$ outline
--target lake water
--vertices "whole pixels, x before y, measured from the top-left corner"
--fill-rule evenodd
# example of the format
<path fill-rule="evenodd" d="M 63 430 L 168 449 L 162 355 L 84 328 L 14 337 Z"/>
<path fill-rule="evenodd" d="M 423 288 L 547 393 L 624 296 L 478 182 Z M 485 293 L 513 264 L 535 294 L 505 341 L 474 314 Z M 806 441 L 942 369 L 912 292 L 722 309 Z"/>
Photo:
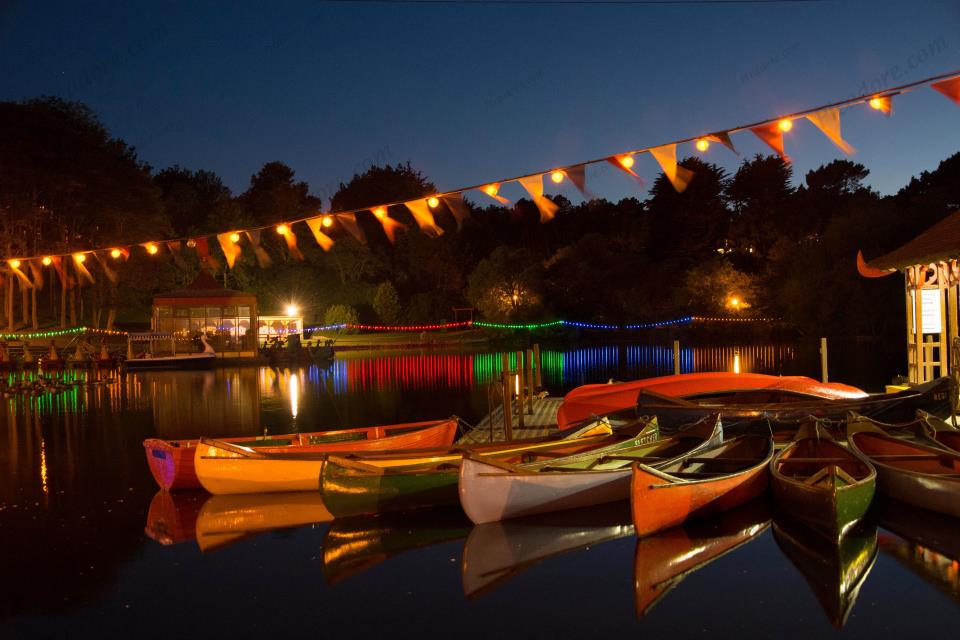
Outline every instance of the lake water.
<path fill-rule="evenodd" d="M 960 620 L 960 523 L 886 503 L 839 549 L 825 548 L 772 515 L 765 502 L 637 541 L 625 505 L 474 528 L 457 510 L 327 521 L 315 495 L 255 498 L 158 493 L 145 462 L 142 441 L 149 437 L 175 438 L 303 431 L 458 416 L 473 424 L 488 411 L 487 385 L 498 376 L 499 354 L 419 352 L 382 353 L 344 353 L 329 368 L 227 368 L 206 372 L 148 373 L 131 375 L 66 373 L 58 388 L 35 395 L 9 393 L 0 412 L 0 637 L 128 636 L 145 637 L 197 636 L 428 637 L 570 636 L 804 638 L 835 634 L 853 638 L 953 634 Z M 545 385 L 556 396 L 579 384 L 672 373 L 672 351 L 664 346 L 632 345 L 543 352 Z M 820 375 L 816 349 L 766 345 L 683 350 L 683 370 L 730 370 L 737 354 L 743 371 Z M 858 357 L 831 357 L 831 378 L 879 391 L 897 367 L 866 347 Z"/>

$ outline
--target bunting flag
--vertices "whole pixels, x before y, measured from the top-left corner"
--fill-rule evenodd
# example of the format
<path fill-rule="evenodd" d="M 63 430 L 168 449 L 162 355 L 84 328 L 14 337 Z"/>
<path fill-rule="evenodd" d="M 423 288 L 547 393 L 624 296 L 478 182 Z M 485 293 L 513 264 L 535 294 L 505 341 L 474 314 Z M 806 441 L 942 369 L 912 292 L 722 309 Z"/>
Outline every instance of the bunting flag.
<path fill-rule="evenodd" d="M 530 195 L 534 203 L 540 212 L 540 219 L 541 223 L 548 222 L 554 218 L 559 208 L 555 203 L 547 198 L 543 194 L 543 174 L 538 174 L 517 179 L 521 185 Z"/>
<path fill-rule="evenodd" d="M 217 234 L 217 238 L 225 257 L 228 267 L 232 269 L 242 250 L 240 246 L 232 239 L 234 232 Z"/>
<path fill-rule="evenodd" d="M 886 271 L 874 267 L 865 261 L 861 250 L 858 250 L 856 259 L 857 269 L 860 275 L 867 278 L 879 278 L 884 277 L 896 272 L 897 271 Z"/>
<path fill-rule="evenodd" d="M 82 253 L 74 253 L 72 256 L 76 272 L 91 284 L 95 283 L 93 276 L 85 266 L 84 263 L 87 257 Z"/>
<path fill-rule="evenodd" d="M 839 148 L 847 154 L 855 153 L 853 147 L 842 138 L 840 120 L 840 111 L 836 108 L 831 108 L 805 115 L 805 117 L 818 128 Z"/>
<path fill-rule="evenodd" d="M 492 183 L 482 187 L 481 191 L 498 202 L 503 205 L 507 205 L 510 201 L 506 198 L 499 195 L 500 183 Z"/>
<path fill-rule="evenodd" d="M 959 105 L 960 105 L 960 76 L 930 84 L 931 87 Z"/>
<path fill-rule="evenodd" d="M 716 132 L 703 137 L 710 142 L 716 142 L 725 146 L 738 156 L 739 153 L 734 146 L 728 132 Z"/>
<path fill-rule="evenodd" d="M 42 290 L 44 285 L 43 271 L 40 265 L 35 261 L 29 261 L 28 264 L 33 277 L 33 284 L 38 290 Z"/>
<path fill-rule="evenodd" d="M 676 155 L 676 144 L 670 144 L 650 149 L 649 151 L 657 161 L 664 173 L 678 193 L 682 193 L 687 187 L 695 174 L 690 170 L 677 164 Z"/>
<path fill-rule="evenodd" d="M 192 240 L 195 242 L 195 249 L 202 263 L 206 264 L 211 271 L 216 271 L 218 267 L 218 263 L 215 258 L 211 255 L 207 237 L 199 237 Z"/>
<path fill-rule="evenodd" d="M 8 262 L 8 266 L 10 270 L 17 278 L 20 282 L 23 288 L 28 289 L 33 287 L 32 283 L 28 277 L 18 266 L 14 266 L 14 262 Z"/>
<path fill-rule="evenodd" d="M 426 198 L 405 202 L 404 203 L 408 210 L 410 211 L 421 230 L 437 237 L 444 233 L 443 229 L 438 226 L 435 221 Z"/>
<path fill-rule="evenodd" d="M 371 211 L 374 216 L 381 225 L 384 232 L 390 242 L 395 244 L 396 236 L 396 232 L 401 229 L 405 229 L 406 225 L 390 217 L 385 207 L 380 207 Z"/>
<path fill-rule="evenodd" d="M 187 266 L 181 255 L 182 242 L 179 240 L 172 240 L 164 243 L 172 256 L 177 266 L 184 270 Z"/>
<path fill-rule="evenodd" d="M 259 229 L 247 231 L 245 233 L 253 249 L 255 257 L 260 267 L 264 268 L 268 267 L 273 263 L 269 255 L 261 246 L 260 243 L 261 231 Z"/>
<path fill-rule="evenodd" d="M 120 256 L 122 256 L 125 261 L 129 259 L 130 253 L 129 249 L 122 247 L 121 248 L 117 248 L 116 251 L 118 251 Z"/>
<path fill-rule="evenodd" d="M 785 154 L 784 149 L 782 132 L 777 122 L 771 124 L 767 124 L 750 129 L 753 133 L 769 146 L 786 162 L 790 162 L 789 157 Z"/>
<path fill-rule="evenodd" d="M 297 246 L 297 238 L 295 233 L 292 228 L 292 225 L 288 225 L 287 230 L 281 234 L 285 241 L 290 255 L 293 258 L 297 260 L 304 260 L 304 256 Z"/>
<path fill-rule="evenodd" d="M 355 213 L 338 213 L 335 217 L 342 226 L 361 244 L 366 244 L 366 237 L 362 230 L 357 223 Z"/>
<path fill-rule="evenodd" d="M 66 288 L 68 284 L 67 276 L 63 262 L 61 257 L 57 256 L 50 259 L 57 273 L 63 288 Z"/>
<path fill-rule="evenodd" d="M 442 199 L 445 203 L 456 220 L 458 230 L 462 227 L 462 223 L 469 217 L 469 208 L 464 201 L 461 194 L 457 193 L 452 195 L 444 196 Z"/>
<path fill-rule="evenodd" d="M 114 283 L 118 283 L 118 274 L 108 265 L 106 258 L 98 253 L 94 253 L 94 255 L 101 267 L 104 273 L 110 282 Z"/>
<path fill-rule="evenodd" d="M 606 158 L 606 161 L 618 169 L 625 172 L 630 175 L 642 186 L 644 182 L 640 176 L 632 169 L 634 162 L 633 154 L 622 154 Z"/>
<path fill-rule="evenodd" d="M 334 243 L 334 240 L 327 235 L 321 230 L 323 222 L 324 216 L 320 216 L 313 218 L 307 219 L 306 223 L 313 234 L 318 245 L 326 252 L 330 250 Z"/>
<path fill-rule="evenodd" d="M 586 165 L 580 164 L 567 168 L 565 172 L 570 180 L 586 200 L 592 200 L 593 196 L 586 188 L 586 176 L 585 169 Z"/>

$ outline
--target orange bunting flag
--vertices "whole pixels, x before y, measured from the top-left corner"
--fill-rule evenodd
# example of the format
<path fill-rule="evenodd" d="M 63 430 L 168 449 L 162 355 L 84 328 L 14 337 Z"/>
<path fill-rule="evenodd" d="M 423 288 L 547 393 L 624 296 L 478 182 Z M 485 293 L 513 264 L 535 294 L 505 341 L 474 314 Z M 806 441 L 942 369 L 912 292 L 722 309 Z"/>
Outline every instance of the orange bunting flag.
<path fill-rule="evenodd" d="M 20 282 L 22 287 L 26 289 L 33 286 L 30 280 L 24 272 L 17 266 L 10 262 L 7 263 L 11 271 L 17 278 Z"/>
<path fill-rule="evenodd" d="M 543 174 L 539 174 L 517 179 L 521 185 L 530 195 L 534 203 L 540 212 L 540 219 L 541 223 L 548 222 L 554 218 L 559 208 L 555 203 L 543 195 Z"/>
<path fill-rule="evenodd" d="M 777 122 L 756 127 L 750 129 L 752 132 L 775 151 L 785 162 L 790 162 L 789 157 L 785 154 L 784 149 L 782 132 Z"/>
<path fill-rule="evenodd" d="M 622 155 L 613 156 L 606 159 L 608 163 L 630 175 L 642 186 L 644 181 L 642 179 L 637 173 L 633 171 L 632 167 L 634 163 L 634 159 L 632 154 L 620 154 Z"/>
<path fill-rule="evenodd" d="M 347 230 L 360 244 L 366 244 L 366 239 L 363 231 L 357 223 L 356 216 L 354 213 L 339 213 L 334 215 L 337 220 L 345 230 Z"/>
<path fill-rule="evenodd" d="M 179 253 L 181 249 L 181 241 L 177 240 L 173 240 L 175 241 L 170 241 L 166 242 L 166 246 L 167 246 L 171 253 L 175 255 Z"/>
<path fill-rule="evenodd" d="M 287 245 L 289 254 L 296 260 L 304 260 L 304 256 L 297 246 L 297 237 L 290 224 L 290 228 L 284 233 L 282 235 Z"/>
<path fill-rule="evenodd" d="M 930 84 L 931 87 L 959 105 L 960 105 L 960 77 L 957 77 Z"/>
<path fill-rule="evenodd" d="M 510 201 L 506 198 L 499 195 L 500 183 L 491 183 L 479 189 L 488 196 L 494 199 L 504 205 L 509 204 Z"/>
<path fill-rule="evenodd" d="M 594 197 L 586 188 L 585 165 L 583 164 L 571 166 L 565 170 L 566 175 L 586 200 L 590 200 Z"/>
<path fill-rule="evenodd" d="M 662 146 L 649 149 L 650 154 L 655 158 L 666 176 L 674 187 L 678 193 L 682 193 L 687 187 L 695 174 L 690 170 L 678 165 L 676 158 L 676 143 Z"/>
<path fill-rule="evenodd" d="M 436 223 L 427 201 L 427 199 L 420 199 L 404 203 L 413 216 L 419 227 L 429 235 L 439 236 L 445 232 Z"/>
<path fill-rule="evenodd" d="M 118 283 L 118 275 L 114 270 L 110 268 L 107 262 L 106 258 L 99 253 L 93 253 L 99 263 L 104 273 L 107 277 L 112 283 Z"/>
<path fill-rule="evenodd" d="M 215 258 L 211 255 L 207 238 L 205 237 L 194 238 L 195 249 L 202 263 L 205 263 L 211 270 L 216 271 L 218 267 L 218 263 Z"/>
<path fill-rule="evenodd" d="M 81 253 L 74 253 L 72 256 L 76 272 L 90 283 L 94 284 L 94 279 L 90 272 L 84 265 L 86 258 L 85 254 Z"/>
<path fill-rule="evenodd" d="M 273 263 L 269 255 L 260 245 L 261 230 L 244 231 L 249 240 L 258 264 L 262 268 L 268 267 Z"/>
<path fill-rule="evenodd" d="M 842 138 L 840 120 L 840 110 L 837 108 L 831 108 L 805 115 L 805 117 L 818 128 L 839 148 L 843 151 L 848 154 L 854 153 L 854 148 Z"/>
<path fill-rule="evenodd" d="M 242 251 L 241 247 L 231 239 L 233 232 L 229 232 L 227 233 L 217 234 L 217 238 L 225 257 L 228 267 L 232 269 L 237 259 Z"/>
<path fill-rule="evenodd" d="M 307 219 L 306 223 L 313 234 L 317 243 L 325 252 L 330 250 L 334 243 L 333 239 L 327 235 L 321 230 L 323 222 L 324 216 L 318 216 L 318 217 Z"/>
<path fill-rule="evenodd" d="M 391 243 L 395 242 L 397 230 L 406 228 L 406 225 L 392 218 L 390 218 L 385 207 L 379 207 L 370 211 L 381 225 L 386 236 Z"/>
<path fill-rule="evenodd" d="M 38 290 L 42 290 L 44 285 L 43 272 L 40 264 L 35 261 L 29 261 L 28 264 L 33 277 L 33 284 Z"/>
<path fill-rule="evenodd" d="M 58 275 L 61 282 L 61 286 L 65 289 L 68 284 L 68 278 L 66 273 L 64 269 L 64 265 L 60 257 L 51 257 L 52 263 Z"/>
<path fill-rule="evenodd" d="M 708 141 L 720 143 L 729 149 L 735 154 L 739 155 L 739 153 L 734 146 L 728 132 L 716 132 L 703 137 Z"/>
<path fill-rule="evenodd" d="M 457 193 L 441 197 L 456 220 L 458 231 L 461 227 L 463 222 L 470 216 L 469 208 L 464 201 L 461 194 Z"/>

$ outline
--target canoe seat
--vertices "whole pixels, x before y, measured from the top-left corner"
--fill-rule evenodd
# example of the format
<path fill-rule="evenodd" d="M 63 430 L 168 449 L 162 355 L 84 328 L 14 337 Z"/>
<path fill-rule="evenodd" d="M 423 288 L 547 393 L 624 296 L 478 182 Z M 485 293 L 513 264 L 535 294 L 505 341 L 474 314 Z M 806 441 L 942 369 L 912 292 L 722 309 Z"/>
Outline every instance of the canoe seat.
<path fill-rule="evenodd" d="M 703 478 L 730 475 L 726 472 L 704 472 L 682 471 L 675 472 L 667 472 L 672 476 L 679 478 L 688 478 L 692 479 L 697 478 Z"/>
<path fill-rule="evenodd" d="M 314 445 L 338 442 L 342 442 L 363 440 L 367 439 L 367 434 L 364 430 L 357 432 L 335 433 L 320 435 L 314 435 L 308 436 L 307 441 L 309 445 Z"/>

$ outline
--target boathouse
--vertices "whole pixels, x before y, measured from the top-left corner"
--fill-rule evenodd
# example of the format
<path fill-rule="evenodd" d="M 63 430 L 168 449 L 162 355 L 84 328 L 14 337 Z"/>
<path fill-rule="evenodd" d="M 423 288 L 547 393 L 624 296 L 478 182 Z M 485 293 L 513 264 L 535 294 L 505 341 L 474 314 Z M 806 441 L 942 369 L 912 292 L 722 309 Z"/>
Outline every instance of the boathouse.
<path fill-rule="evenodd" d="M 867 263 L 859 253 L 857 258 L 859 274 L 869 278 L 883 277 L 899 271 L 904 273 L 906 332 L 909 381 L 913 383 L 922 383 L 947 374 L 960 365 L 960 343 L 958 339 L 958 294 L 960 290 L 960 208 L 899 248 Z"/>
<path fill-rule="evenodd" d="M 154 296 L 152 312 L 152 327 L 155 332 L 168 333 L 180 338 L 190 338 L 199 333 L 204 333 L 220 357 L 254 357 L 257 352 L 257 299 L 254 294 L 228 289 L 223 286 L 205 269 L 201 269 L 195 280 L 185 288 Z"/>

